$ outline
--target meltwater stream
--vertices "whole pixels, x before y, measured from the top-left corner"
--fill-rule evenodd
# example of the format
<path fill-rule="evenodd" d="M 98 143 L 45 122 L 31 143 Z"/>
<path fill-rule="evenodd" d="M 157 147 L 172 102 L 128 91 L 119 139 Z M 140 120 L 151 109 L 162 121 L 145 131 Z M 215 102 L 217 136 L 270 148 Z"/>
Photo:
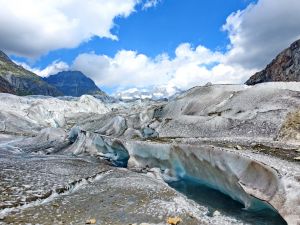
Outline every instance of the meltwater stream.
<path fill-rule="evenodd" d="M 281 216 L 275 212 L 271 210 L 252 211 L 244 210 L 242 204 L 232 199 L 228 196 L 218 191 L 208 187 L 200 183 L 198 183 L 186 179 L 182 179 L 182 180 L 174 182 L 168 183 L 171 187 L 185 195 L 196 202 L 209 208 L 209 216 L 213 216 L 213 212 L 217 210 L 223 214 L 230 216 L 243 221 L 248 224 L 259 225 L 286 225 L 287 223 L 283 220 Z"/>

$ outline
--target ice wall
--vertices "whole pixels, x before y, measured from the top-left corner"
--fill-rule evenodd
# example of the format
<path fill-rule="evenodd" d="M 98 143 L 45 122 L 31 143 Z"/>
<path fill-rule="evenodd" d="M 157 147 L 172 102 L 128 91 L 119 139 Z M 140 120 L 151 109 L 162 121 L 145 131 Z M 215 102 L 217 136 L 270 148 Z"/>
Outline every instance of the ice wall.
<path fill-rule="evenodd" d="M 299 214 L 300 210 L 300 205 L 295 203 L 300 201 L 299 188 L 299 183 L 296 177 L 294 179 L 288 178 L 289 193 L 299 193 L 291 196 L 286 193 L 286 177 L 273 168 L 250 158 L 244 156 L 237 153 L 207 145 L 203 146 L 180 144 L 168 144 L 148 142 L 127 141 L 125 146 L 129 153 L 130 157 L 128 164 L 129 166 L 146 167 L 144 166 L 161 168 L 162 173 L 167 172 L 167 176 L 187 177 L 203 183 L 228 195 L 232 198 L 244 204 L 247 209 L 254 210 L 266 207 L 270 207 L 278 211 L 285 220 L 290 224 L 300 224 Z"/>

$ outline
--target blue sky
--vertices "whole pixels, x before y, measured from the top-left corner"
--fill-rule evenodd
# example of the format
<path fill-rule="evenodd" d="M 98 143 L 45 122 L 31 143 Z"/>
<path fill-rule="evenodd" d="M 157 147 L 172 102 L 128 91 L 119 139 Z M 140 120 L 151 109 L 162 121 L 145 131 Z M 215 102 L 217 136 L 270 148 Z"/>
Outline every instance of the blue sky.
<path fill-rule="evenodd" d="M 300 1 L 296 0 L 141 0 L 71 0 L 67 1 L 55 0 L 47 0 L 43 1 L 35 0 L 1 0 L 0 15 L 0 49 L 8 54 L 18 63 L 41 76 L 47 76 L 63 70 L 79 70 L 94 80 L 98 86 L 110 93 L 116 92 L 132 88 L 151 88 L 155 86 L 164 87 L 171 93 L 174 88 L 186 89 L 198 85 L 202 85 L 208 82 L 217 83 L 233 83 L 240 84 L 244 82 L 254 73 L 265 67 L 278 53 L 294 41 L 300 38 Z M 22 11 L 17 10 L 22 7 Z"/>
<path fill-rule="evenodd" d="M 117 18 L 114 20 L 115 26 L 112 30 L 112 33 L 117 35 L 120 40 L 117 41 L 106 38 L 93 37 L 90 41 L 80 44 L 79 47 L 71 49 L 61 49 L 54 51 L 33 61 L 29 61 L 31 66 L 43 68 L 55 60 L 62 60 L 68 63 L 72 62 L 78 54 L 88 52 L 93 52 L 110 56 L 114 55 L 121 49 L 134 50 L 152 57 L 154 57 L 164 51 L 174 58 L 174 51 L 180 43 L 188 42 L 195 46 L 200 44 L 212 49 L 216 49 L 224 51 L 229 41 L 226 33 L 220 29 L 229 15 L 237 10 L 246 8 L 250 2 L 255 2 L 250 0 L 228 0 L 230 1 L 218 0 L 163 0 L 154 7 L 143 10 L 141 5 L 136 6 L 136 12 L 132 14 L 127 18 Z M 28 62 L 28 59 L 14 57 L 15 60 Z"/>

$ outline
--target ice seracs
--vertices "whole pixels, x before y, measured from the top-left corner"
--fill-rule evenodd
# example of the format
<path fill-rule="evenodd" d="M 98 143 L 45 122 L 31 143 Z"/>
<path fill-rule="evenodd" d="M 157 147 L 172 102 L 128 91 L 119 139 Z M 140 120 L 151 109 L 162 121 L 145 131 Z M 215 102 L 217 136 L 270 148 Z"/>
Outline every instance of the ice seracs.
<path fill-rule="evenodd" d="M 134 171 L 144 171 L 146 176 L 160 181 L 188 178 L 218 190 L 243 204 L 246 209 L 270 208 L 279 213 L 290 225 L 297 225 L 299 221 L 300 201 L 299 192 L 300 184 L 299 180 L 300 168 L 299 164 L 294 158 L 298 157 L 299 141 L 298 114 L 300 106 L 300 83 L 277 83 L 261 84 L 251 87 L 244 85 L 208 85 L 201 87 L 195 87 L 167 101 L 139 100 L 127 102 L 104 102 L 91 96 L 83 96 L 79 98 L 57 98 L 36 96 L 18 97 L 7 94 L 1 94 L 0 128 L 5 135 L 17 135 L 18 139 L 14 141 L 4 139 L 0 148 L 11 153 L 17 149 L 19 153 L 48 155 L 55 157 L 64 155 L 87 158 L 91 160 L 106 162 L 112 165 L 128 168 L 127 172 Z"/>
<path fill-rule="evenodd" d="M 91 96 L 84 95 L 79 98 L 59 98 L 39 96 L 33 96 L 21 97 L 9 94 L 2 93 L 0 96 L 0 105 L 1 109 L 0 114 L 0 128 L 2 132 L 21 133 L 26 131 L 28 133 L 34 133 L 44 127 L 63 127 L 67 125 L 66 123 L 78 115 L 81 117 L 88 114 L 103 114 L 109 112 L 110 110 L 104 103 Z"/>

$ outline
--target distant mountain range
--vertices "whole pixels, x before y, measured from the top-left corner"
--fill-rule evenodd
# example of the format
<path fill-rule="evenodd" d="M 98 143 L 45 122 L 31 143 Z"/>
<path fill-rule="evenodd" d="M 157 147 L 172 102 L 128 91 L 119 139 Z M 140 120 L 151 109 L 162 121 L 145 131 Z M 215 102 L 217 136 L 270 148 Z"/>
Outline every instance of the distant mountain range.
<path fill-rule="evenodd" d="M 254 85 L 258 83 L 268 82 L 281 81 L 300 81 L 300 39 L 290 45 L 290 47 L 281 52 L 265 69 L 257 73 L 250 77 L 250 79 L 246 81 L 246 85 Z"/>
<path fill-rule="evenodd" d="M 46 82 L 54 86 L 55 87 L 66 96 L 74 96 L 78 97 L 85 94 L 94 95 L 107 95 L 97 87 L 93 80 L 84 75 L 82 72 L 78 71 L 63 71 L 51 76 L 43 78 Z"/>
<path fill-rule="evenodd" d="M 140 99 L 144 99 L 159 100 L 167 99 L 174 95 L 182 92 L 183 91 L 176 87 L 169 88 L 165 86 L 157 86 L 159 87 L 155 87 L 148 89 L 142 88 L 144 89 L 133 88 L 126 90 L 118 92 L 114 97 L 117 99 L 124 101 L 128 101 Z"/>
<path fill-rule="evenodd" d="M 9 93 L 19 95 L 38 95 L 61 96 L 73 96 L 77 97 L 85 94 L 96 95 L 100 98 L 109 98 L 106 94 L 97 87 L 93 80 L 92 80 L 79 71 L 68 71 L 60 72 L 54 75 L 44 78 L 42 78 L 32 72 L 27 70 L 21 66 L 13 62 L 4 52 L 0 51 L 0 92 Z"/>
<path fill-rule="evenodd" d="M 58 96 L 63 94 L 54 87 L 50 85 L 46 82 L 39 76 L 31 72 L 16 64 L 4 53 L 0 50 L 0 92 L 6 92 L 11 93 L 19 95 L 45 95 Z"/>
<path fill-rule="evenodd" d="M 30 71 L 15 63 L 4 53 L 0 50 L 0 92 L 10 93 L 18 95 L 39 95 L 62 96 L 75 96 L 77 97 L 86 94 L 94 95 L 101 99 L 105 99 L 108 101 L 114 101 L 109 96 L 97 87 L 93 80 L 89 78 L 79 71 L 63 71 L 45 78 L 42 78 Z M 254 85 L 258 83 L 280 81 L 300 81 L 300 40 L 297 40 L 288 48 L 282 52 L 263 70 L 254 74 L 246 82 L 247 85 Z M 134 88 L 119 92 L 115 96 L 116 99 L 127 101 L 139 99 L 148 99 L 157 100 L 171 97 L 173 95 L 182 91 L 175 87 L 170 89 L 164 86 L 160 86 L 149 89 L 140 89 Z"/>

